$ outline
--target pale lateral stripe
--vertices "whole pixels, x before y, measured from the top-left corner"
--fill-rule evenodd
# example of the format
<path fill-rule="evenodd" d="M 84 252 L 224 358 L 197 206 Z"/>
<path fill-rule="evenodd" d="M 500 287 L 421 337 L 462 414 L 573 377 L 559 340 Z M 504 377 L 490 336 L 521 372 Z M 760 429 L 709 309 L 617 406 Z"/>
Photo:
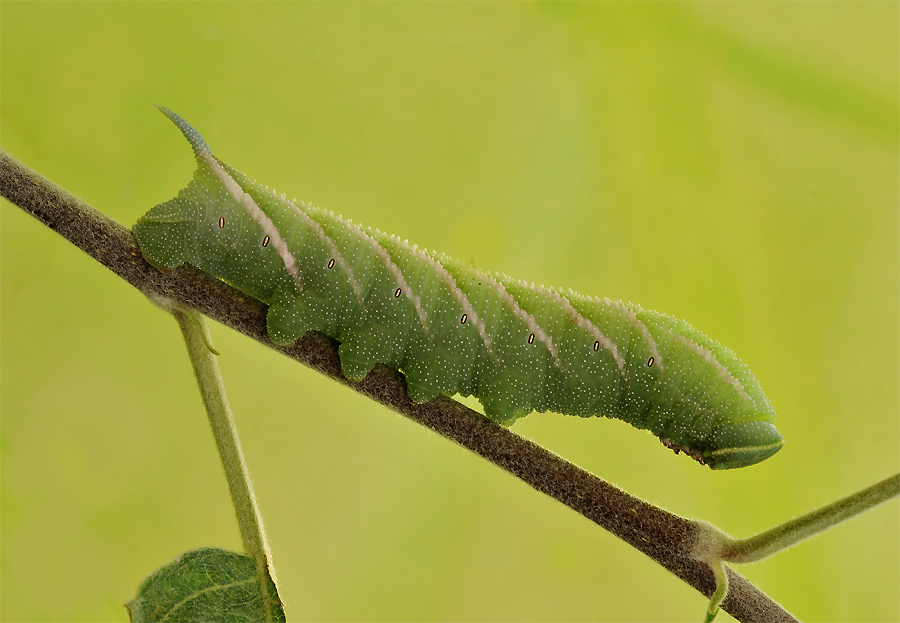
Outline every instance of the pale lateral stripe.
<path fill-rule="evenodd" d="M 286 241 L 282 239 L 277 228 L 272 221 L 258 206 L 250 195 L 244 191 L 211 154 L 208 149 L 197 152 L 204 160 L 232 196 L 250 215 L 261 227 L 265 234 L 269 236 L 270 242 L 281 258 L 285 268 L 291 276 L 298 292 L 303 290 L 301 280 L 295 259 L 288 248 Z"/>
<path fill-rule="evenodd" d="M 618 353 L 616 345 L 600 331 L 598 327 L 582 315 L 574 308 L 566 297 L 555 290 L 544 286 L 536 286 L 531 285 L 540 292 L 550 296 L 555 299 L 562 305 L 571 321 L 575 323 L 578 327 L 589 332 L 613 357 L 619 369 L 621 377 L 625 378 L 625 361 Z"/>
<path fill-rule="evenodd" d="M 674 337 L 683 343 L 690 350 L 701 357 L 716 370 L 719 376 L 734 388 L 738 393 L 741 398 L 753 402 L 738 379 L 736 379 L 726 367 L 720 362 L 716 358 L 709 350 L 697 344 L 685 336 L 670 331 Z"/>
<path fill-rule="evenodd" d="M 463 311 L 475 326 L 487 350 L 489 351 L 494 337 L 487 333 L 485 323 L 479 319 L 478 315 L 466 296 L 459 287 L 455 279 L 443 265 L 440 261 L 430 255 L 425 251 L 420 250 L 417 245 L 409 245 L 407 241 L 401 241 L 411 252 L 434 268 L 448 287 L 455 300 L 459 303 Z M 397 241 L 400 238 L 394 237 Z"/>
<path fill-rule="evenodd" d="M 660 370 L 665 369 L 664 363 L 658 351 L 657 345 L 647 327 L 636 315 L 634 311 L 617 301 L 613 301 L 607 298 L 601 299 L 594 298 L 599 302 L 605 305 L 612 307 L 626 315 L 629 319 L 638 329 L 649 345 L 654 362 L 659 365 Z"/>
<path fill-rule="evenodd" d="M 359 282 L 355 278 L 352 270 L 345 260 L 331 237 L 325 232 L 323 227 L 305 211 L 296 205 L 293 201 L 287 200 L 286 196 L 282 193 L 281 197 L 312 230 L 325 245 L 337 265 L 344 271 L 358 301 L 362 301 L 362 288 Z"/>
<path fill-rule="evenodd" d="M 766 451 L 773 448 L 781 447 L 785 444 L 783 441 L 780 441 L 760 446 L 750 446 L 726 448 L 718 449 L 710 452 L 710 456 L 718 456 L 731 454 L 735 454 L 748 451 Z"/>
<path fill-rule="evenodd" d="M 428 330 L 428 322 L 427 315 L 423 309 L 419 295 L 413 291 L 404 278 L 402 272 L 390 256 L 386 249 L 374 238 L 351 221 L 336 217 L 343 223 L 350 228 L 350 230 L 364 240 L 381 260 L 384 265 L 393 276 L 397 285 L 401 290 L 413 304 L 423 329 Z"/>
<path fill-rule="evenodd" d="M 480 273 L 485 279 L 492 282 L 500 295 L 501 300 L 506 303 L 516 317 L 526 322 L 530 332 L 534 334 L 536 338 L 542 342 L 550 353 L 557 367 L 561 367 L 561 363 L 558 357 L 558 349 L 552 342 L 552 338 L 547 334 L 532 315 L 520 307 L 518 303 L 512 295 L 508 293 L 501 282 L 485 273 Z"/>

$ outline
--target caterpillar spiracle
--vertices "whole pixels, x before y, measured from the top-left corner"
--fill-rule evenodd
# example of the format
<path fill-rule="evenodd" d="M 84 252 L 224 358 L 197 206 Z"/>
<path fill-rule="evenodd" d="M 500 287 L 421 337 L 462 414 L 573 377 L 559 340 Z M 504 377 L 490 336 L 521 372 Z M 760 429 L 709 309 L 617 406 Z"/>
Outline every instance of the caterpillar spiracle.
<path fill-rule="evenodd" d="M 145 258 L 155 267 L 168 270 L 187 263 L 229 283 L 267 305 L 267 330 L 272 341 L 285 345 L 314 330 L 337 339 L 343 372 L 351 380 L 361 379 L 379 362 L 404 373 L 410 398 L 419 404 L 444 393 L 478 397 L 488 417 L 507 424 L 534 411 L 618 418 L 655 435 L 667 446 L 717 470 L 748 466 L 774 455 L 785 443 L 774 425 L 775 411 L 752 373 L 731 351 L 683 321 L 627 302 L 583 296 L 566 289 L 540 286 L 479 269 L 312 206 L 288 201 L 217 159 L 198 132 L 169 109 L 161 108 L 190 142 L 198 165 L 192 181 L 174 198 L 151 209 L 132 227 Z"/>

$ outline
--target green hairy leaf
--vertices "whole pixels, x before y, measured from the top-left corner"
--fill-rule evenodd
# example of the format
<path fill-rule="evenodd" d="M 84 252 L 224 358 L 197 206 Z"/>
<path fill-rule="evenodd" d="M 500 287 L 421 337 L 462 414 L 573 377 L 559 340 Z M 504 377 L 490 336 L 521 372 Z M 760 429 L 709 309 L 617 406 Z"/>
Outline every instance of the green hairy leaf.
<path fill-rule="evenodd" d="M 257 622 L 267 620 L 267 610 L 262 597 L 253 559 L 247 556 L 219 548 L 203 548 L 183 553 L 179 558 L 151 574 L 142 584 L 135 599 L 127 603 L 131 622 L 193 622 L 198 621 Z M 285 616 L 274 586 L 270 579 L 268 600 L 273 607 L 274 621 L 285 621 Z"/>
<path fill-rule="evenodd" d="M 351 381 L 361 379 L 379 362 L 404 372 L 410 397 L 421 404 L 443 393 L 478 397 L 488 417 L 507 424 L 534 411 L 617 418 L 653 433 L 667 446 L 717 470 L 751 465 L 774 455 L 784 443 L 774 424 L 775 412 L 753 374 L 730 350 L 678 319 L 626 302 L 583 296 L 566 289 L 539 286 L 474 267 L 340 217 L 331 212 L 279 196 L 213 156 L 203 138 L 181 118 L 162 107 L 192 145 L 198 166 L 192 181 L 176 198 L 155 207 L 137 221 L 133 229 L 146 260 L 162 270 L 189 264 L 227 282 L 268 305 L 267 326 L 273 342 L 287 344 L 312 331 L 319 331 L 339 341 L 342 370 Z"/>

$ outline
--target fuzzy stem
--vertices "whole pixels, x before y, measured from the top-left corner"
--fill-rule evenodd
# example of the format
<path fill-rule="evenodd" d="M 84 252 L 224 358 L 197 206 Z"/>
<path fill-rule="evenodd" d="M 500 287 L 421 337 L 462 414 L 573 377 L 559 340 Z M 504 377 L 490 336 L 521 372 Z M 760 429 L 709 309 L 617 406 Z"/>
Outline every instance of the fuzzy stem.
<path fill-rule="evenodd" d="M 729 580 L 724 562 L 745 563 L 762 560 L 876 506 L 900 493 L 900 474 L 897 474 L 840 500 L 752 537 L 744 539 L 735 539 L 711 524 L 700 521 L 696 522 L 697 527 L 696 540 L 692 548 L 691 557 L 708 565 L 716 578 L 716 588 L 709 602 L 705 623 L 711 623 L 729 592 Z"/>
<path fill-rule="evenodd" d="M 777 553 L 886 501 L 900 493 L 900 473 L 833 503 L 787 522 L 752 537 L 732 540 L 726 547 L 722 555 L 723 559 L 731 562 L 740 563 L 756 562 Z"/>
<path fill-rule="evenodd" d="M 728 594 L 729 584 L 726 566 L 722 560 L 709 563 L 716 580 L 716 589 L 709 601 L 704 623 L 711 623 L 716 617 L 722 603 Z"/>
<path fill-rule="evenodd" d="M 236 514 L 245 551 L 255 562 L 267 622 L 274 621 L 274 605 L 270 596 L 268 582 L 276 583 L 274 569 L 263 523 L 224 388 L 205 320 L 194 311 L 176 306 L 168 306 L 182 331 L 225 473 Z"/>

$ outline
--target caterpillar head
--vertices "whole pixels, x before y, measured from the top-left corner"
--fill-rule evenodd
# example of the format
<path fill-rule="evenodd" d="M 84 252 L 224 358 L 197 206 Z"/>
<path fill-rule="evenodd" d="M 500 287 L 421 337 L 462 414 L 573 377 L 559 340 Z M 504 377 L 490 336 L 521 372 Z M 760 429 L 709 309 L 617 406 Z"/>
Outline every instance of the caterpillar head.
<path fill-rule="evenodd" d="M 784 439 L 772 422 L 758 420 L 723 424 L 714 430 L 707 440 L 700 444 L 677 444 L 668 437 L 660 437 L 661 442 L 677 454 L 683 452 L 701 464 L 706 465 L 715 470 L 723 470 L 749 466 L 761 462 L 778 452 L 784 445 Z"/>

